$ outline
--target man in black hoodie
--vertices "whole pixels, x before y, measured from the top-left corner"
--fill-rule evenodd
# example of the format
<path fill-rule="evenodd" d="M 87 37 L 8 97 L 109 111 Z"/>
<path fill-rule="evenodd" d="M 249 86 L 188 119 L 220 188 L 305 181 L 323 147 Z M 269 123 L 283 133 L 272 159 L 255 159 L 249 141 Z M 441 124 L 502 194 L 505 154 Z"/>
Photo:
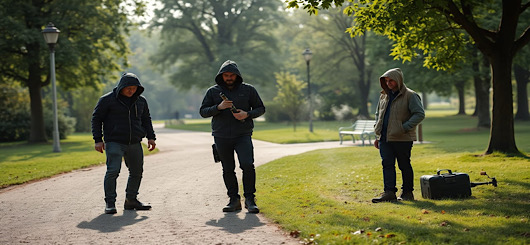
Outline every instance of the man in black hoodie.
<path fill-rule="evenodd" d="M 251 213 L 260 213 L 255 201 L 255 187 L 256 177 L 254 165 L 254 161 L 253 146 L 251 137 L 254 125 L 252 119 L 260 116 L 265 113 L 265 107 L 256 89 L 251 85 L 243 82 L 243 79 L 235 61 L 227 60 L 222 65 L 215 79 L 216 84 L 208 89 L 204 97 L 200 110 L 200 115 L 205 118 L 208 117 L 213 117 L 211 121 L 212 134 L 214 137 L 215 146 L 218 152 L 222 164 L 224 181 L 230 201 L 223 209 L 224 212 L 233 212 L 242 209 L 238 187 L 238 183 L 235 172 L 235 167 L 234 150 L 237 154 L 240 166 L 243 172 L 243 183 L 245 202 L 245 207 Z M 222 93 L 229 99 L 224 101 L 220 95 Z M 233 105 L 237 108 L 235 112 L 230 111 Z"/>
<path fill-rule="evenodd" d="M 131 73 L 124 73 L 117 86 L 110 92 L 101 97 L 94 109 L 92 117 L 92 132 L 95 143 L 95 150 L 101 152 L 106 151 L 106 163 L 107 169 L 104 180 L 104 186 L 106 206 L 105 213 L 110 214 L 116 213 L 115 201 L 117 196 L 116 191 L 116 180 L 120 172 L 122 159 L 125 159 L 125 164 L 129 170 L 129 176 L 126 191 L 126 197 L 124 205 L 124 209 L 129 210 L 150 210 L 151 206 L 143 204 L 137 200 L 137 196 L 143 173 L 143 150 L 140 142 L 146 136 L 148 140 L 148 147 L 149 151 L 154 150 L 156 145 L 155 140 L 155 135 L 146 99 L 141 95 L 144 89 L 136 75 Z"/>

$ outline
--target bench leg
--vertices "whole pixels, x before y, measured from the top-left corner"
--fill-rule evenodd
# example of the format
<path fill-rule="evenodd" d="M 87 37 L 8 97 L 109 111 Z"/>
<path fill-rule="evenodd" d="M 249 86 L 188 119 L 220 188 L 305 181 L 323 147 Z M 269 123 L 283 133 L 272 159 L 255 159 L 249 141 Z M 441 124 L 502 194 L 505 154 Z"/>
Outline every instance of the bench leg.
<path fill-rule="evenodd" d="M 343 135 L 341 134 L 339 134 L 340 141 L 340 145 L 342 145 L 343 139 Z"/>

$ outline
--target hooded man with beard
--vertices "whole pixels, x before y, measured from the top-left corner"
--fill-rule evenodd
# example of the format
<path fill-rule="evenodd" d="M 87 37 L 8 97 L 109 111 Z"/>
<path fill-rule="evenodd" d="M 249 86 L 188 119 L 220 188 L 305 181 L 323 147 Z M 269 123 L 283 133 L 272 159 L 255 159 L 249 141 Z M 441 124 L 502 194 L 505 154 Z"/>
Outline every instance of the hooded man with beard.
<path fill-rule="evenodd" d="M 223 168 L 223 179 L 227 190 L 227 194 L 230 199 L 228 204 L 223 208 L 223 212 L 234 212 L 242 209 L 239 192 L 238 182 L 236 177 L 234 151 L 237 155 L 240 167 L 243 173 L 242 177 L 245 201 L 245 207 L 251 213 L 259 213 L 259 209 L 255 202 L 255 191 L 256 175 L 254 165 L 254 157 L 252 139 L 251 138 L 254 126 L 253 119 L 265 114 L 265 107 L 256 89 L 251 85 L 243 82 L 243 78 L 236 63 L 230 60 L 226 60 L 221 66 L 215 78 L 215 85 L 209 88 L 205 95 L 200 108 L 200 115 L 205 118 L 212 117 L 211 123 L 212 133 L 217 151 Z M 222 92 L 228 99 L 224 100 L 220 95 Z M 230 109 L 233 107 L 237 108 L 234 112 Z"/>
<path fill-rule="evenodd" d="M 395 164 L 396 160 L 401 171 L 403 183 L 402 186 L 401 200 L 414 200 L 413 189 L 413 171 L 410 159 L 413 142 L 416 138 L 416 126 L 425 118 L 425 114 L 421 100 L 418 94 L 405 86 L 402 70 L 398 68 L 394 68 L 387 71 L 380 77 L 379 81 L 382 89 L 375 115 L 376 122 L 375 127 L 376 140 L 373 145 L 379 150 L 382 160 L 384 187 L 384 192 L 381 197 L 372 199 L 373 203 L 397 201 L 396 175 Z"/>

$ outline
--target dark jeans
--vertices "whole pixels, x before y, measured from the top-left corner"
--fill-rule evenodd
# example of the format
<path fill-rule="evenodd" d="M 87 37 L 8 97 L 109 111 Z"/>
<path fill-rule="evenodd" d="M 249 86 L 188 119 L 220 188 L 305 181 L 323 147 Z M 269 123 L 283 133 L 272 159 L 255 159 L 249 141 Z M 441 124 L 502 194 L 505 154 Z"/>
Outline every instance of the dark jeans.
<path fill-rule="evenodd" d="M 254 165 L 253 145 L 252 143 L 251 136 L 243 136 L 235 138 L 225 138 L 213 137 L 220 157 L 223 169 L 223 177 L 225 185 L 227 189 L 227 195 L 230 197 L 240 197 L 238 193 L 239 189 L 235 171 L 235 163 L 234 152 L 237 153 L 238 161 L 243 173 L 242 180 L 243 178 L 244 197 L 248 199 L 254 198 L 256 177 Z"/>
<path fill-rule="evenodd" d="M 395 162 L 397 158 L 397 160 L 399 169 L 401 170 L 403 183 L 402 188 L 403 192 L 413 191 L 413 180 L 414 176 L 412 167 L 410 162 L 411 150 L 414 142 L 387 142 L 379 141 L 379 147 L 380 153 L 382 160 L 384 183 L 384 191 L 388 191 L 397 192 L 396 185 L 396 175 Z"/>
<path fill-rule="evenodd" d="M 143 152 L 141 143 L 133 144 L 129 145 L 112 142 L 105 143 L 106 161 L 107 169 L 104 180 L 104 184 L 105 198 L 106 202 L 115 202 L 117 197 L 116 188 L 116 181 L 121 169 L 122 158 L 124 159 L 129 171 L 129 176 L 126 189 L 126 198 L 137 198 L 139 187 L 141 182 L 143 170 Z"/>

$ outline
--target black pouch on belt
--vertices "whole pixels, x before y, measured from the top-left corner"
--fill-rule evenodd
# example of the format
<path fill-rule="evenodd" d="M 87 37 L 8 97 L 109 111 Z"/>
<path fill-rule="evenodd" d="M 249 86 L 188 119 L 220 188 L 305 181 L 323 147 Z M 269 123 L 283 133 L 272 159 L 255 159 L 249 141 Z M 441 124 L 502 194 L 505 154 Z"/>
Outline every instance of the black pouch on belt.
<path fill-rule="evenodd" d="M 212 144 L 212 148 L 213 156 L 215 162 L 219 162 L 221 161 L 219 155 L 215 144 Z"/>

